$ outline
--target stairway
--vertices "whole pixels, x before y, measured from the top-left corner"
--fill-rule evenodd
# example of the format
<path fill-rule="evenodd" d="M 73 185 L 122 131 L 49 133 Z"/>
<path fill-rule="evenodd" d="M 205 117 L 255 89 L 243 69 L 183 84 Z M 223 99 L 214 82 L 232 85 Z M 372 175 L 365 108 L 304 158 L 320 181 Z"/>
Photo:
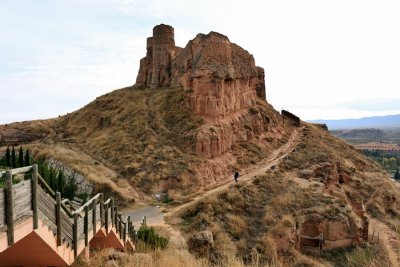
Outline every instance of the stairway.
<path fill-rule="evenodd" d="M 37 171 L 37 165 L 0 172 L 0 179 L 5 178 L 5 188 L 0 189 L 0 266 L 70 266 L 83 251 L 87 257 L 91 248 L 110 248 L 134 250 L 136 235 L 129 217 L 123 220 L 116 207 L 112 198 L 105 200 L 101 192 L 75 210 L 70 208 L 66 205 L 69 200 L 61 200 L 61 195 L 51 189 Z M 32 179 L 25 180 L 17 184 L 12 184 L 12 175 L 32 172 Z"/>

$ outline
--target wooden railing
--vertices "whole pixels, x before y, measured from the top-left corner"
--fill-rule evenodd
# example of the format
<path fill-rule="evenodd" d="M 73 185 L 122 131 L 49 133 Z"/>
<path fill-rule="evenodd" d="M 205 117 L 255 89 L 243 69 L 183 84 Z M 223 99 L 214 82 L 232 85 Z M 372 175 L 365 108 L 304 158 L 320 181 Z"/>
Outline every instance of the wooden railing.
<path fill-rule="evenodd" d="M 93 197 L 79 208 L 75 210 L 65 205 L 68 203 L 72 208 L 72 204 L 67 200 L 62 200 L 60 192 L 54 192 L 51 188 L 40 175 L 36 164 L 32 166 L 0 172 L 0 179 L 5 178 L 5 187 L 0 190 L 0 232 L 7 232 L 8 247 L 14 244 L 14 223 L 25 216 L 33 216 L 33 230 L 38 229 L 39 219 L 43 221 L 56 235 L 58 247 L 65 242 L 69 243 L 74 250 L 74 257 L 78 257 L 78 241 L 83 240 L 86 247 L 89 243 L 89 236 L 94 237 L 100 228 L 104 228 L 107 233 L 110 231 L 111 227 L 115 228 L 116 232 L 124 243 L 129 240 L 134 243 L 136 240 L 136 233 L 129 216 L 124 221 L 116 208 L 113 198 L 104 199 L 103 193 L 99 193 Z M 32 179 L 23 181 L 17 184 L 12 185 L 12 176 L 16 174 L 26 173 L 32 170 Z"/>
<path fill-rule="evenodd" d="M 298 244 L 296 245 L 298 249 L 299 249 L 303 252 L 308 253 L 313 253 L 320 254 L 323 248 L 324 241 L 325 239 L 323 233 L 321 233 L 317 236 L 313 236 L 315 237 L 297 234 L 297 240 Z"/>

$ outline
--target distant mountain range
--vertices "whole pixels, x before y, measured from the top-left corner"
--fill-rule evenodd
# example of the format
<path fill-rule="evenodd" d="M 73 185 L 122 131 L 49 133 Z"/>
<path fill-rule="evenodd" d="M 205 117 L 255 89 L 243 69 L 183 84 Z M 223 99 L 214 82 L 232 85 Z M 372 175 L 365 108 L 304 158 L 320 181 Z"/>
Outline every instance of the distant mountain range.
<path fill-rule="evenodd" d="M 348 129 L 374 128 L 381 129 L 389 129 L 400 128 L 400 114 L 395 115 L 378 116 L 359 118 L 361 119 L 350 119 L 328 120 L 311 120 L 307 122 L 325 124 L 328 126 L 329 130 Z"/>

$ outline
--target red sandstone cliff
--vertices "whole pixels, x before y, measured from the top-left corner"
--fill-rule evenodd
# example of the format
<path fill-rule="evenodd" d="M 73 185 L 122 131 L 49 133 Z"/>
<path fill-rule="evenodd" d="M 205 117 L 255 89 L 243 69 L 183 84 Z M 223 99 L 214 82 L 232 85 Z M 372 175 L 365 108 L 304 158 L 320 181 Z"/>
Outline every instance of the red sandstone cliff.
<path fill-rule="evenodd" d="M 261 103 L 266 107 L 264 73 L 263 68 L 256 66 L 254 58 L 250 53 L 239 46 L 230 42 L 227 36 L 214 32 L 207 34 L 199 34 L 192 40 L 183 49 L 175 46 L 174 37 L 174 29 L 170 26 L 162 24 L 153 28 L 153 36 L 147 39 L 147 54 L 140 62 L 140 67 L 136 82 L 137 86 L 147 86 L 151 88 L 164 87 L 179 87 L 189 92 L 186 101 L 187 108 L 204 119 L 206 123 L 197 133 L 195 148 L 196 154 L 209 158 L 220 156 L 230 149 L 236 141 L 246 141 L 252 139 L 255 135 L 259 136 L 271 129 L 271 125 L 276 126 L 278 120 L 271 118 L 264 108 L 256 107 Z"/>
<path fill-rule="evenodd" d="M 256 66 L 253 56 L 237 45 L 230 42 L 226 36 L 212 31 L 207 35 L 199 34 L 192 40 L 183 49 L 175 46 L 174 37 L 174 29 L 170 26 L 162 24 L 153 28 L 153 37 L 147 38 L 147 54 L 140 62 L 140 67 L 136 82 L 137 85 L 145 85 L 153 88 L 169 86 L 180 86 L 185 90 L 192 90 L 193 92 L 188 102 L 188 106 L 196 113 L 205 116 L 214 117 L 252 106 L 252 102 L 258 97 L 265 99 L 264 69 Z"/>

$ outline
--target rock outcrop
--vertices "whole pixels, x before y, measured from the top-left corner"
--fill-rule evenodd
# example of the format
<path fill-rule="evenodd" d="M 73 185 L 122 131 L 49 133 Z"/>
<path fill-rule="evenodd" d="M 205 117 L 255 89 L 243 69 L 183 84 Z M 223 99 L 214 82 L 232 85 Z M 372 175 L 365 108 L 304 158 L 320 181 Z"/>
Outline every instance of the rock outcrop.
<path fill-rule="evenodd" d="M 154 88 L 172 85 L 171 84 L 171 74 L 170 76 L 171 62 L 177 53 L 182 49 L 175 46 L 174 35 L 174 29 L 168 25 L 161 24 L 153 28 L 153 36 L 148 38 L 146 47 L 147 51 L 146 56 L 140 62 L 140 67 L 136 82 L 137 85 L 146 85 Z"/>
<path fill-rule="evenodd" d="M 153 36 L 147 39 L 147 54 L 141 61 L 136 83 L 139 87 L 145 85 L 153 88 L 169 86 L 175 87 L 179 86 L 191 92 L 186 105 L 194 112 L 205 117 L 218 117 L 253 106 L 257 97 L 265 99 L 264 69 L 256 66 L 253 56 L 237 45 L 230 42 L 227 36 L 214 32 L 207 34 L 199 34 L 192 40 L 183 49 L 175 46 L 174 35 L 174 29 L 170 26 L 162 24 L 153 28 Z"/>
<path fill-rule="evenodd" d="M 246 141 L 269 130 L 271 121 L 269 115 L 257 108 L 257 101 L 265 103 L 265 92 L 264 69 L 255 65 L 255 60 L 251 54 L 239 46 L 229 41 L 228 37 L 215 32 L 207 34 L 199 34 L 192 40 L 183 49 L 175 46 L 174 35 L 174 29 L 170 26 L 162 24 L 154 27 L 152 37 L 147 38 L 147 54 L 140 62 L 140 67 L 136 82 L 136 86 L 146 86 L 151 88 L 168 87 L 180 87 L 189 92 L 185 101 L 186 107 L 204 119 L 206 123 L 198 132 L 194 149 L 196 154 L 209 158 L 219 156 L 228 151 L 236 141 Z"/>

